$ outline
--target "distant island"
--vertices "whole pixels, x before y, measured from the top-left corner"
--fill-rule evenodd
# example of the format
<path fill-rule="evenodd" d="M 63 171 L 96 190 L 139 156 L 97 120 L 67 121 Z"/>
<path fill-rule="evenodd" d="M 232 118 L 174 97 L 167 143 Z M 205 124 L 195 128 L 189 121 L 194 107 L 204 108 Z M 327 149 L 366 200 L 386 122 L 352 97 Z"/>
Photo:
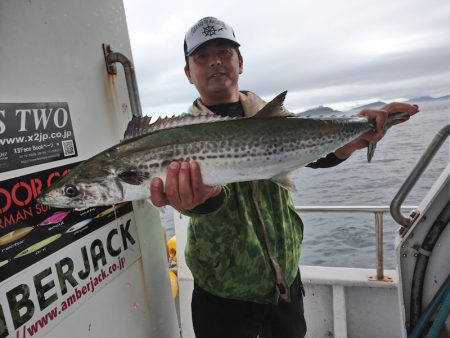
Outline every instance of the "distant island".
<path fill-rule="evenodd" d="M 307 115 L 323 115 L 321 114 L 331 115 L 334 113 L 342 113 L 329 107 L 323 106 L 318 106 L 320 107 L 313 108 L 300 113 L 300 114 Z"/>
<path fill-rule="evenodd" d="M 387 104 L 381 101 L 377 101 L 371 103 L 356 107 L 344 112 L 335 110 L 329 107 L 325 106 L 319 106 L 315 108 L 309 109 L 299 113 L 296 115 L 309 116 L 316 116 L 323 115 L 327 116 L 336 115 L 341 115 L 344 113 L 349 113 L 358 112 L 364 109 L 377 109 L 382 107 Z M 409 99 L 404 102 L 412 103 L 429 102 L 446 100 L 450 100 L 450 94 L 445 96 L 435 98 L 430 96 L 424 96 L 416 97 Z"/>
<path fill-rule="evenodd" d="M 428 96 L 424 96 L 412 98 L 405 102 L 425 102 L 443 100 L 448 100 L 450 99 L 450 95 L 446 95 L 441 97 L 435 98 Z"/>

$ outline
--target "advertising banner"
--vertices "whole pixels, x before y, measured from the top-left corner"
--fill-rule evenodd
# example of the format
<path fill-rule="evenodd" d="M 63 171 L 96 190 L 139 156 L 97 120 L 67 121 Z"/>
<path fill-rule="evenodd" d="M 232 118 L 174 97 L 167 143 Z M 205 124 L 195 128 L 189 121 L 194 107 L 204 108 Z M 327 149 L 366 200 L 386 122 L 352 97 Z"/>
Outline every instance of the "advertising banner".
<path fill-rule="evenodd" d="M 98 207 L 81 210 L 53 208 L 36 203 L 35 198 L 54 181 L 68 173 L 77 163 L 0 181 L 0 337 L 23 337 L 40 336 L 61 321 L 94 293 L 140 257 L 140 252 L 132 210 L 132 203 L 126 203 L 110 206 Z"/>
<path fill-rule="evenodd" d="M 36 203 L 36 197 L 55 180 L 68 173 L 75 164 L 68 165 L 26 175 L 0 182 L 0 282 L 69 244 L 110 222 L 114 219 L 132 210 L 132 203 L 125 203 L 120 205 L 91 208 L 79 211 L 72 209 L 58 209 Z"/>
<path fill-rule="evenodd" d="M 63 102 L 53 102 L 51 103 L 0 103 L 0 173 L 35 165 L 77 156 L 77 150 L 69 111 L 68 104 Z"/>
<path fill-rule="evenodd" d="M 107 225 L 33 265 L 0 285 L 0 337 L 14 337 L 18 338 L 41 337 L 47 333 L 98 291 L 117 276 L 140 257 L 140 251 L 132 212 L 116 219 Z"/>

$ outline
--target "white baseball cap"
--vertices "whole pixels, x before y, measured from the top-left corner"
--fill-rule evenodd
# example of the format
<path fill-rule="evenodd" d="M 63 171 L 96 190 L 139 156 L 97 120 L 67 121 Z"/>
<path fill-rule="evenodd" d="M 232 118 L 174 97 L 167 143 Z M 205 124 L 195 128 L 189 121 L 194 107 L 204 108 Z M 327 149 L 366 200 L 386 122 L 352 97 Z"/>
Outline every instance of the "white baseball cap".
<path fill-rule="evenodd" d="M 185 36 L 184 44 L 184 48 L 185 56 L 189 56 L 200 46 L 206 42 L 215 39 L 223 39 L 227 40 L 231 42 L 237 47 L 241 46 L 236 40 L 234 32 L 231 26 L 230 26 L 224 22 L 213 17 L 205 17 L 200 20 L 190 28 L 187 32 Z"/>

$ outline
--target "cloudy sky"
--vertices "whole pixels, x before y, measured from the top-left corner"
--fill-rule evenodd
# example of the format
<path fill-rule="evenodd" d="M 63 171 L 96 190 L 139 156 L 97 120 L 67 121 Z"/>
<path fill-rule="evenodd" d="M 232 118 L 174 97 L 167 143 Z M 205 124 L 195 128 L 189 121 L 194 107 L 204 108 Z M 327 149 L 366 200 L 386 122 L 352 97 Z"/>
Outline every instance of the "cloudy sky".
<path fill-rule="evenodd" d="M 260 0 L 188 1 L 124 0 L 128 26 L 143 111 L 145 115 L 171 115 L 184 112 L 197 95 L 195 88 L 187 80 L 184 74 L 183 38 L 185 33 L 196 21 L 205 16 L 214 16 L 228 23 L 234 28 L 244 59 L 244 71 L 240 79 L 240 89 L 251 90 L 268 100 L 283 90 L 289 90 L 285 105 L 292 111 L 298 112 L 320 105 L 324 105 L 343 110 L 348 109 L 355 105 L 378 100 L 389 101 L 425 95 L 438 96 L 450 94 L 450 0 Z"/>

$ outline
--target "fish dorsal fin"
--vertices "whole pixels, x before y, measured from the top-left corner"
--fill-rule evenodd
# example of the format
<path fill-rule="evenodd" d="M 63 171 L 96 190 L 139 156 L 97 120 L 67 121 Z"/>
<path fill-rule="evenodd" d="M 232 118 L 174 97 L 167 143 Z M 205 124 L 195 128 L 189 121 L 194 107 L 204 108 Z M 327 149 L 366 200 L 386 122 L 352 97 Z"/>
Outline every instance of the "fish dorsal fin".
<path fill-rule="evenodd" d="M 149 128 L 151 119 L 152 118 L 148 116 L 138 117 L 134 116 L 130 122 L 128 124 L 124 134 L 124 139 L 127 139 L 135 137 L 143 134 L 147 132 L 147 128 Z"/>
<path fill-rule="evenodd" d="M 256 113 L 254 117 L 258 117 L 258 118 L 262 117 L 291 116 L 292 114 L 283 107 L 283 103 L 285 99 L 287 92 L 286 90 L 278 95 L 272 100 L 268 103 L 260 110 Z"/>
<path fill-rule="evenodd" d="M 195 124 L 215 122 L 233 119 L 238 119 L 233 117 L 224 117 L 217 115 L 205 115 L 198 116 L 190 115 L 180 115 L 182 116 L 162 117 L 158 117 L 156 121 L 151 122 L 151 117 L 146 116 L 142 117 L 133 117 L 131 121 L 128 124 L 124 136 L 124 140 L 150 133 L 160 130 L 165 129 L 178 127 Z"/>

